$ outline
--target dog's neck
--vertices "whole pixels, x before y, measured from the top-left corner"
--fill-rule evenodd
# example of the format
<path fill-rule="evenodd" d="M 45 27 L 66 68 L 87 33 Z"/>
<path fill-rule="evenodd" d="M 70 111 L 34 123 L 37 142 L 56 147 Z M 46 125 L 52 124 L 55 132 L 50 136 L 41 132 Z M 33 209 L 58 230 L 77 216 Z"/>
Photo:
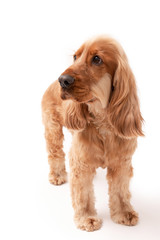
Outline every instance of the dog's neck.
<path fill-rule="evenodd" d="M 98 128 L 100 126 L 104 125 L 106 121 L 106 109 L 104 109 L 100 101 L 98 100 L 93 101 L 95 102 L 91 102 L 87 103 L 88 109 L 89 114 L 91 118 L 91 119 L 90 123 L 91 122 Z"/>
<path fill-rule="evenodd" d="M 107 112 L 106 108 L 104 108 L 99 100 L 94 100 L 96 101 L 87 103 L 89 114 L 91 118 L 90 117 L 89 125 L 93 126 L 99 133 L 104 141 L 108 133 L 109 135 L 111 130 L 108 122 L 107 116 Z"/>

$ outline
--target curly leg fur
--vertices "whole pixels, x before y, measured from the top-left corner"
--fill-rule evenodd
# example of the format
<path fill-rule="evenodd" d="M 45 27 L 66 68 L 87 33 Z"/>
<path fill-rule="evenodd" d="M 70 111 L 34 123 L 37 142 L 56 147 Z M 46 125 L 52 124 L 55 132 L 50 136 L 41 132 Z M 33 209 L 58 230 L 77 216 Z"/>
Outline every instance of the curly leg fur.
<path fill-rule="evenodd" d="M 95 174 L 95 168 L 89 168 L 91 167 L 85 165 L 80 159 L 75 159 L 79 154 L 77 156 L 77 154 L 70 158 L 71 173 L 70 174 L 70 183 L 71 189 L 72 203 L 75 213 L 75 217 L 74 217 L 77 227 L 83 230 L 90 231 L 98 230 L 101 226 L 102 222 L 97 216 L 97 213 L 95 207 L 95 201 L 93 189 L 93 178 Z"/>
<path fill-rule="evenodd" d="M 110 200 L 109 205 L 110 203 L 110 209 L 111 217 L 114 222 L 130 226 L 136 225 L 138 221 L 138 214 L 134 211 L 132 205 L 131 207 L 130 201 L 131 195 L 129 191 L 129 182 L 132 175 L 132 167 L 127 163 L 115 168 L 108 168 L 108 172 L 109 192 Z"/>
<path fill-rule="evenodd" d="M 67 176 L 65 168 L 65 155 L 62 149 L 63 147 L 63 138 L 62 127 L 60 124 L 53 122 L 52 123 L 52 130 L 51 128 L 49 129 L 46 128 L 45 133 L 46 142 L 47 146 L 48 156 L 48 160 L 50 167 L 49 179 L 50 183 L 57 185 L 59 185 L 65 183 L 67 179 Z"/>

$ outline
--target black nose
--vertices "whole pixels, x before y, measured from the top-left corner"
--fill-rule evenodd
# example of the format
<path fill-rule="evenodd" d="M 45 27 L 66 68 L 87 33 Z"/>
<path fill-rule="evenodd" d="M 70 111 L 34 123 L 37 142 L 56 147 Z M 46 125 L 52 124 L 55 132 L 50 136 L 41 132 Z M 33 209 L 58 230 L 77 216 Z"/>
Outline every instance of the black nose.
<path fill-rule="evenodd" d="M 61 86 L 61 87 L 66 89 L 70 87 L 71 83 L 72 85 L 74 81 L 74 78 L 72 76 L 65 74 L 66 75 L 61 75 L 58 80 Z"/>

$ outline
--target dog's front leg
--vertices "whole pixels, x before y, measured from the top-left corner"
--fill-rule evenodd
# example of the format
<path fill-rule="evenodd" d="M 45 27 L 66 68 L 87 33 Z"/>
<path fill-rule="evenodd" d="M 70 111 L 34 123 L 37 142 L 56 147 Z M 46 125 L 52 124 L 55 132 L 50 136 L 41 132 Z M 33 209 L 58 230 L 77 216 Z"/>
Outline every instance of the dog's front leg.
<path fill-rule="evenodd" d="M 117 166 L 112 166 L 112 165 L 108 167 L 108 172 L 107 176 L 109 184 L 110 209 L 111 217 L 114 222 L 130 226 L 136 225 L 138 221 L 138 214 L 134 211 L 132 206 L 130 202 L 131 195 L 129 191 L 129 183 L 130 179 L 132 176 L 133 172 L 130 160 L 131 159 L 127 160 L 128 159 L 121 161 L 119 159 L 120 164 L 117 164 Z"/>
<path fill-rule="evenodd" d="M 71 191 L 72 199 L 72 203 L 75 213 L 75 222 L 78 228 L 83 229 L 81 230 L 91 231 L 98 230 L 101 226 L 101 221 L 97 216 L 97 215 L 94 204 L 94 198 L 93 185 L 92 183 L 95 172 L 95 169 L 93 169 L 83 163 L 83 165 L 80 161 L 76 162 L 76 159 L 72 158 L 70 161 L 71 168 L 70 179 Z"/>

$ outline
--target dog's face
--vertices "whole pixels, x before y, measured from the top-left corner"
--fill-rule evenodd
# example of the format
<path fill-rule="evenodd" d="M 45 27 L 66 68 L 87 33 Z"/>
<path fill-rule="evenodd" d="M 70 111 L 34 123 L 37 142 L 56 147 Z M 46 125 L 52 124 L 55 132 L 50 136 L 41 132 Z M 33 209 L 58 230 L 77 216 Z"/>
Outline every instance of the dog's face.
<path fill-rule="evenodd" d="M 85 43 L 78 49 L 73 57 L 74 61 L 72 65 L 67 69 L 63 72 L 59 79 L 61 87 L 61 97 L 63 100 L 67 99 L 71 99 L 78 102 L 82 103 L 86 103 L 94 100 L 98 98 L 101 102 L 104 108 L 105 107 L 109 98 L 111 91 L 112 85 L 112 81 L 116 67 L 117 63 L 116 62 L 115 55 L 117 50 L 114 45 L 110 45 L 110 39 L 105 39 L 102 38 L 90 41 Z"/>
<path fill-rule="evenodd" d="M 63 73 L 59 78 L 59 80 L 61 87 L 61 97 L 63 100 L 70 99 L 74 101 L 77 105 L 81 103 L 81 109 L 85 104 L 95 106 L 98 100 L 101 104 L 100 109 L 106 109 L 107 116 L 107 120 L 113 128 L 116 134 L 122 137 L 134 137 L 139 135 L 143 136 L 142 129 L 142 121 L 143 119 L 140 112 L 137 94 L 135 79 L 130 67 L 125 53 L 121 46 L 113 39 L 106 37 L 101 37 L 84 43 L 74 55 L 74 63 L 67 69 Z M 86 122 L 86 114 L 84 120 Z M 74 108 L 78 110 L 78 107 Z"/>

